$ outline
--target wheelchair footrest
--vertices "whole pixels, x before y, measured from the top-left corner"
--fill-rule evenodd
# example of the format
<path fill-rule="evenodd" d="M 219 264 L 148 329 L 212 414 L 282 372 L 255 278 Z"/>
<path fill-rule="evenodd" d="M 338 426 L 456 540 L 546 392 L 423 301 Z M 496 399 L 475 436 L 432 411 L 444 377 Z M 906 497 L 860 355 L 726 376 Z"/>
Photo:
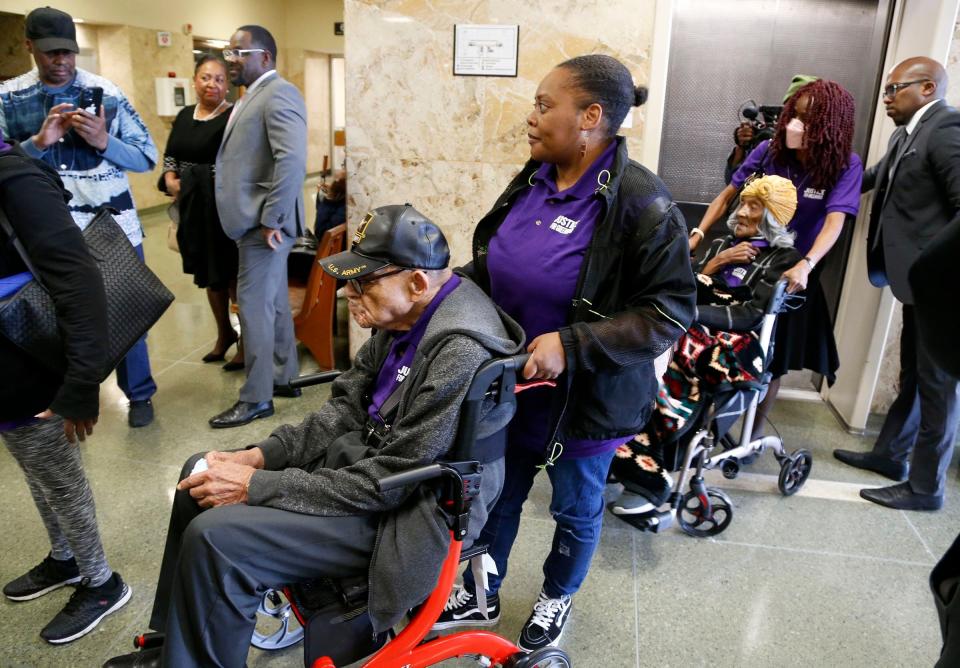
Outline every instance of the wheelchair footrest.
<path fill-rule="evenodd" d="M 659 533 L 671 527 L 674 520 L 672 513 L 668 510 L 666 511 L 654 511 L 649 513 L 637 514 L 620 514 L 614 513 L 615 517 L 627 523 L 641 531 L 647 531 L 655 533 Z"/>

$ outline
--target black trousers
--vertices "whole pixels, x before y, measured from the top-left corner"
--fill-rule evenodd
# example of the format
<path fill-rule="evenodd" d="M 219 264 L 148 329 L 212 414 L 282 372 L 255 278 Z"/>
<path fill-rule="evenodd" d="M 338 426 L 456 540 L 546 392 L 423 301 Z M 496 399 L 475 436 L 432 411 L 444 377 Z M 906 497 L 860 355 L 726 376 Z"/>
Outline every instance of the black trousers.
<path fill-rule="evenodd" d="M 153 629 L 167 634 L 163 647 L 163 665 L 176 668 L 203 667 L 239 668 L 245 665 L 260 599 L 267 590 L 318 578 L 358 575 L 367 573 L 376 538 L 379 520 L 377 516 L 323 517 L 247 505 L 226 506 L 203 511 L 187 492 L 176 491 L 150 624 Z M 202 453 L 188 459 L 181 472 L 181 480 L 189 475 Z"/>
<path fill-rule="evenodd" d="M 939 368 L 917 337 L 915 309 L 912 305 L 904 305 L 900 357 L 901 365 L 899 394 L 891 406 L 873 450 L 874 454 L 903 463 L 910 463 L 909 483 L 914 493 L 943 496 L 945 487 L 946 472 L 951 460 L 960 414 L 960 383 Z"/>

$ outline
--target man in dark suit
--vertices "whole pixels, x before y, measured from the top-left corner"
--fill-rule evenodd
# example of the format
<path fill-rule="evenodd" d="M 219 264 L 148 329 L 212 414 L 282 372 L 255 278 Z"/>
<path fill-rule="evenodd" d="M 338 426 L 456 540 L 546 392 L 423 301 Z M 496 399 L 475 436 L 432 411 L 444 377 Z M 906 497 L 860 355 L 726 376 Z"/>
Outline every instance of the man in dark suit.
<path fill-rule="evenodd" d="M 907 275 L 912 265 L 939 232 L 958 219 L 960 211 L 960 112 L 946 104 L 947 76 L 941 64 L 928 58 L 909 58 L 898 65 L 890 72 L 882 95 L 887 114 L 899 128 L 893 133 L 886 156 L 864 174 L 863 191 L 876 188 L 868 238 L 868 267 L 871 282 L 879 287 L 889 284 L 895 297 L 903 303 L 900 391 L 888 413 L 877 442 L 869 453 L 835 449 L 834 456 L 846 464 L 874 471 L 901 483 L 889 487 L 861 490 L 860 496 L 879 505 L 906 510 L 936 510 L 942 507 L 947 467 L 950 463 L 960 410 L 958 384 L 931 356 L 924 339 L 918 337 L 914 295 Z"/>
<path fill-rule="evenodd" d="M 287 259 L 294 241 L 304 228 L 303 184 L 306 172 L 306 111 L 303 98 L 294 85 L 281 78 L 275 71 L 277 46 L 271 34 L 261 26 L 249 25 L 237 29 L 224 53 L 232 83 L 248 87 L 245 94 L 232 109 L 216 161 L 216 205 L 225 234 L 238 243 L 239 271 L 237 291 L 247 375 L 237 403 L 208 421 L 213 428 L 235 427 L 274 414 L 272 396 L 299 397 L 300 390 L 289 387 L 289 380 L 299 374 L 296 343 L 287 290 Z"/>

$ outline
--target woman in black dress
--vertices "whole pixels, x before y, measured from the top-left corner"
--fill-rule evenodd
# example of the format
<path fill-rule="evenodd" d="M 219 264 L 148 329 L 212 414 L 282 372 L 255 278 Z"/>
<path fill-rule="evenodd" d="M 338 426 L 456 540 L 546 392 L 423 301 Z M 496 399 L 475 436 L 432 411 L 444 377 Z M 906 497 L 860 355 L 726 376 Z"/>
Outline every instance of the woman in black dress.
<path fill-rule="evenodd" d="M 225 63 L 212 56 L 204 56 L 196 65 L 194 82 L 198 103 L 185 107 L 175 119 L 164 154 L 164 169 L 159 185 L 161 190 L 175 199 L 180 215 L 177 237 L 185 273 L 192 274 L 196 285 L 206 290 L 217 326 L 218 337 L 213 349 L 202 358 L 204 362 L 222 361 L 231 345 L 239 340 L 229 319 L 229 302 L 235 295 L 238 266 L 237 245 L 224 234 L 217 212 L 214 194 L 214 165 L 226 126 L 231 105 L 226 101 L 227 75 Z M 224 368 L 228 370 L 243 368 L 242 347 L 238 344 L 238 353 Z"/>

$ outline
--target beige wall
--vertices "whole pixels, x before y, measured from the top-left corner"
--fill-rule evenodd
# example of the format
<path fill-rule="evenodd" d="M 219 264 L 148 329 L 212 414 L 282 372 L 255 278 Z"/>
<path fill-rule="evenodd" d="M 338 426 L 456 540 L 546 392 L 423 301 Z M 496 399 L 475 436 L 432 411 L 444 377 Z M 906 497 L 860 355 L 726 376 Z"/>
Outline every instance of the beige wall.
<path fill-rule="evenodd" d="M 539 80 L 557 63 L 576 55 L 599 51 L 618 57 L 628 66 L 638 84 L 648 81 L 655 1 L 634 0 L 629 12 L 619 3 L 575 2 L 548 0 L 534 4 L 497 1 L 449 0 L 440 4 L 422 0 L 346 0 L 346 119 L 349 222 L 355 226 L 368 208 L 409 201 L 443 227 L 451 244 L 454 264 L 468 260 L 473 228 L 528 156 L 525 122 Z M 519 76 L 515 78 L 452 76 L 453 30 L 456 23 L 520 24 Z M 632 129 L 626 130 L 632 155 L 641 155 L 642 114 L 638 114 Z"/>
<path fill-rule="evenodd" d="M 625 62 L 639 84 L 647 81 L 654 1 L 638 0 L 634 11 L 624 12 L 605 4 L 548 0 L 535 7 L 504 1 L 478 2 L 452 0 L 438 5 L 422 0 L 404 2 L 347 0 L 346 95 L 347 164 L 350 189 L 350 220 L 355 224 L 369 207 L 408 200 L 437 221 L 449 235 L 456 263 L 467 260 L 473 225 L 488 208 L 528 156 L 525 121 L 539 80 L 556 64 L 571 56 L 593 52 L 610 53 Z M 513 78 L 452 76 L 453 26 L 457 22 L 520 24 L 519 77 Z M 625 130 L 632 154 L 640 155 L 643 118 L 638 118 L 631 130 Z M 386 18 L 410 20 L 390 23 Z"/>
<path fill-rule="evenodd" d="M 0 15 L 0 80 L 4 80 L 18 75 L 29 69 L 32 65 L 32 61 L 29 55 L 23 47 L 24 21 L 23 15 Z"/>
<path fill-rule="evenodd" d="M 871 405 L 871 413 L 886 413 L 899 391 L 898 379 L 900 370 L 900 338 L 902 331 L 902 308 L 898 301 L 895 306 L 886 343 L 884 348 L 877 386 Z M 948 57 L 945 65 L 949 80 L 947 95 L 947 102 L 956 107 L 960 106 L 960 20 L 955 26 Z"/>
<path fill-rule="evenodd" d="M 157 116 L 155 84 L 155 78 L 167 76 L 168 72 L 173 72 L 180 77 L 191 77 L 193 70 L 192 38 L 174 33 L 171 47 L 159 47 L 154 30 L 124 26 L 120 27 L 105 26 L 97 29 L 99 52 L 100 74 L 120 86 L 148 127 L 161 157 L 163 152 L 173 119 Z M 165 204 L 168 200 L 156 187 L 159 169 L 149 172 L 129 175 L 136 205 L 140 209 Z"/>

